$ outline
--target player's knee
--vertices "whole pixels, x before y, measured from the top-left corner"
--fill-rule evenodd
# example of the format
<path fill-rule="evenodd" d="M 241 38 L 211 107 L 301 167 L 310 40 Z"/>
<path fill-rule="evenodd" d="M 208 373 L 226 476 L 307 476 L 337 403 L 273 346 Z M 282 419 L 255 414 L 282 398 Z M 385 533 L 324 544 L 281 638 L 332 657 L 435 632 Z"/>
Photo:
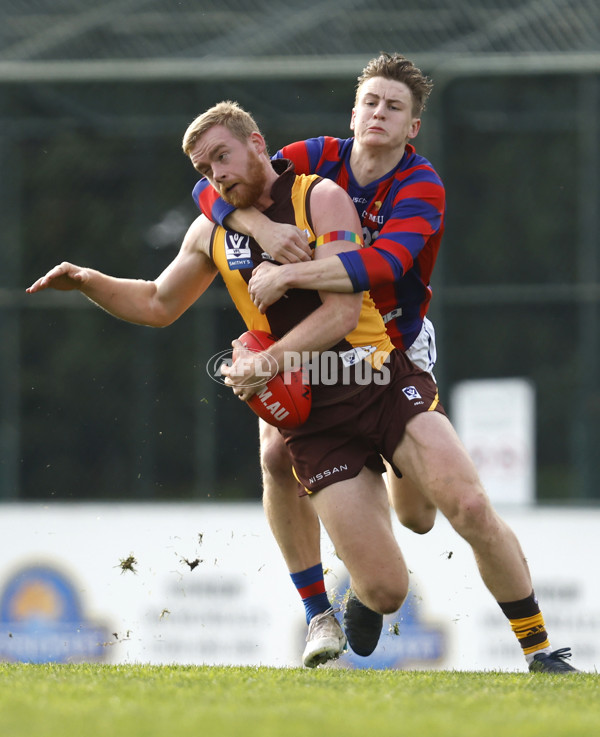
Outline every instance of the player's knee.
<path fill-rule="evenodd" d="M 426 533 L 430 532 L 434 525 L 434 517 L 430 520 L 416 519 L 400 520 L 403 526 L 415 533 L 421 535 L 428 534 Z"/>
<path fill-rule="evenodd" d="M 260 456 L 262 473 L 265 480 L 271 479 L 276 483 L 286 481 L 293 477 L 290 457 L 286 447 L 279 433 L 261 438 L 261 449 Z"/>
<path fill-rule="evenodd" d="M 435 507 L 417 513 L 398 511 L 397 514 L 399 520 L 402 525 L 416 534 L 426 534 L 433 528 L 437 511 Z"/>
<path fill-rule="evenodd" d="M 406 598 L 406 593 L 403 594 L 397 591 L 393 592 L 380 592 L 378 596 L 377 605 L 374 610 L 379 612 L 382 614 L 391 614 L 400 609 Z"/>
<path fill-rule="evenodd" d="M 402 605 L 405 600 L 408 593 L 408 585 L 402 581 L 398 581 L 395 585 L 388 583 L 376 582 L 378 585 L 368 587 L 366 591 L 361 597 L 366 606 L 373 610 L 382 614 L 390 614 L 396 612 Z"/>
<path fill-rule="evenodd" d="M 484 533 L 487 527 L 492 523 L 495 516 L 489 499 L 482 488 L 477 486 L 462 493 L 456 501 L 447 517 L 454 528 L 460 534 L 468 538 L 473 531 L 480 533 Z"/>

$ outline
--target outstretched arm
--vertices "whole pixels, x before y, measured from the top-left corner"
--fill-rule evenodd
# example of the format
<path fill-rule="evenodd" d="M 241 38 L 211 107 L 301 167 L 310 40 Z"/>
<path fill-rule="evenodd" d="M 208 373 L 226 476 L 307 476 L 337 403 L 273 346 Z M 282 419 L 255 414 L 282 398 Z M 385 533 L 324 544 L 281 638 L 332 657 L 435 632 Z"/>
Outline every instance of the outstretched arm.
<path fill-rule="evenodd" d="M 214 225 L 201 215 L 190 227 L 184 238 L 180 251 L 171 264 L 153 281 L 117 278 L 93 269 L 82 267 L 66 262 L 59 264 L 25 290 L 31 294 L 50 288 L 63 291 L 78 290 L 103 309 L 116 317 L 129 322 L 156 327 L 162 327 L 170 324 L 180 316 L 209 286 L 217 272 L 209 254 L 210 238 Z"/>

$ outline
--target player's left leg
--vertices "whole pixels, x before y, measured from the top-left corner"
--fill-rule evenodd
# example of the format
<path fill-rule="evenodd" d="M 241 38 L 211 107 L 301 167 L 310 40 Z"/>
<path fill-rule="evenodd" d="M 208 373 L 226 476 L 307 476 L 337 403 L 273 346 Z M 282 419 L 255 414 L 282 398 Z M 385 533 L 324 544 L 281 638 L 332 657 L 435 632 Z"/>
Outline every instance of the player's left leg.
<path fill-rule="evenodd" d="M 411 480 L 405 477 L 399 479 L 386 461 L 387 473 L 387 484 L 389 500 L 401 524 L 405 527 L 418 534 L 425 534 L 433 528 L 437 511 L 436 507 L 418 488 Z"/>
<path fill-rule="evenodd" d="M 437 511 L 435 505 L 419 491 L 418 487 L 407 477 L 398 478 L 387 462 L 387 479 L 390 501 L 401 524 L 419 534 L 425 534 L 433 527 Z M 429 373 L 435 383 L 433 371 L 437 358 L 435 328 L 431 321 L 425 317 L 419 334 L 405 353 L 412 363 L 420 369 Z"/>
<path fill-rule="evenodd" d="M 394 454 L 394 463 L 447 518 L 457 532 L 471 545 L 482 579 L 511 623 L 512 628 L 532 669 L 560 672 L 574 669 L 564 662 L 565 653 L 561 650 L 551 654 L 544 621 L 534 594 L 529 568 L 516 535 L 494 510 L 482 486 L 475 467 L 447 417 L 432 411 L 416 415 L 408 421 L 404 435 Z"/>
<path fill-rule="evenodd" d="M 420 413 L 409 420 L 403 437 L 394 454 L 394 463 L 447 518 L 454 528 L 472 547 L 484 582 L 499 602 L 521 599 L 532 591 L 531 579 L 525 557 L 516 536 L 494 510 L 481 484 L 476 469 L 448 419 L 441 414 L 433 411 Z"/>

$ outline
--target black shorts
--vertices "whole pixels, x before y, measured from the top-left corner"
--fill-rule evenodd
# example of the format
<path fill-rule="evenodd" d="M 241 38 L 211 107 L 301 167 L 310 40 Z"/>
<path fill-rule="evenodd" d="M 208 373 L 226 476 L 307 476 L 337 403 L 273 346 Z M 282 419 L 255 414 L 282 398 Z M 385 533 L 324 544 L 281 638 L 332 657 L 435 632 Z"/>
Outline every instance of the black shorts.
<path fill-rule="evenodd" d="M 381 383 L 371 382 L 355 394 L 334 404 L 314 406 L 306 423 L 292 430 L 280 430 L 288 448 L 296 477 L 309 494 L 342 480 L 353 478 L 366 466 L 380 472 L 385 470 L 381 455 L 391 464 L 394 452 L 402 438 L 408 419 L 423 412 L 434 411 L 447 415 L 439 400 L 437 386 L 429 373 L 418 369 L 400 350 L 394 350 L 383 368 L 388 371 Z"/>

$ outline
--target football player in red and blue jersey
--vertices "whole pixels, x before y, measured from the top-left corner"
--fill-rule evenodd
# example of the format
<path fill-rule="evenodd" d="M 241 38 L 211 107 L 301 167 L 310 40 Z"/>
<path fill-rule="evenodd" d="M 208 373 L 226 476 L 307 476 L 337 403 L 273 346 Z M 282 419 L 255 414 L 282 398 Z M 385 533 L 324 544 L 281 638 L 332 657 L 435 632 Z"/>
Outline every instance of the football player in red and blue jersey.
<path fill-rule="evenodd" d="M 193 195 L 201 210 L 215 220 L 253 236 L 279 265 L 261 264 L 250 281 L 250 292 L 256 304 L 263 311 L 299 280 L 304 288 L 323 288 L 335 291 L 370 291 L 395 346 L 401 348 L 420 367 L 431 372 L 436 359 L 434 328 L 426 316 L 431 297 L 430 280 L 444 230 L 445 194 L 441 180 L 429 162 L 418 154 L 409 142 L 417 136 L 421 122 L 420 118 L 433 84 L 413 63 L 398 54 L 383 54 L 369 62 L 358 79 L 355 104 L 351 119 L 352 138 L 344 139 L 323 136 L 287 145 L 274 156 L 292 160 L 297 173 L 315 173 L 335 181 L 350 194 L 361 219 L 365 248 L 355 252 L 357 259 L 325 259 L 325 267 L 315 274 L 316 262 L 311 260 L 305 234 L 292 226 L 275 224 L 256 209 L 234 210 L 204 178 L 195 186 Z M 320 530 L 312 508 L 297 493 L 297 483 L 292 475 L 289 459 L 277 433 L 265 425 L 261 427 L 261 454 L 264 482 L 263 500 L 267 517 L 306 608 L 307 620 L 328 608 L 320 556 Z M 418 533 L 428 532 L 434 523 L 436 508 L 408 483 L 390 473 L 388 478 L 392 503 L 401 522 Z M 378 641 L 382 620 L 378 615 L 369 622 L 370 612 L 357 609 L 352 597 L 345 616 L 352 648 L 360 654 L 369 655 Z M 354 608 L 364 621 L 359 628 L 352 626 Z M 362 629 L 364 636 L 352 636 L 352 629 Z"/>
<path fill-rule="evenodd" d="M 410 141 L 417 136 L 432 83 L 415 65 L 400 54 L 382 54 L 369 62 L 359 77 L 350 127 L 355 136 L 344 140 L 325 136 L 287 145 L 275 156 L 292 160 L 298 174 L 317 174 L 335 181 L 351 195 L 361 220 L 365 248 L 319 260 L 311 259 L 305 235 L 294 226 L 274 224 L 255 209 L 232 210 L 203 179 L 195 186 L 194 197 L 203 212 L 215 221 L 254 237 L 276 263 L 265 261 L 256 268 L 249 283 L 250 296 L 262 312 L 293 288 L 341 292 L 369 291 L 383 317 L 390 339 L 420 368 L 431 372 L 436 359 L 434 329 L 426 316 L 432 294 L 430 280 L 444 231 L 445 195 L 443 184 L 431 164 L 417 153 Z M 275 429 L 261 422 L 261 456 L 264 486 L 263 501 L 268 520 L 304 604 L 308 621 L 329 608 L 320 556 L 320 532 L 318 518 L 299 492 L 284 445 Z M 524 598 L 499 604 L 521 645 L 531 670 L 572 671 L 561 650 L 551 654 L 543 620 L 534 592 Z M 411 482 L 388 473 L 390 498 L 401 523 L 420 534 L 431 530 L 437 509 Z M 351 591 L 343 621 L 350 646 L 358 655 L 371 655 L 377 644 L 383 624 L 383 616 L 367 608 Z"/>
<path fill-rule="evenodd" d="M 329 274 L 332 291 L 370 291 L 385 321 L 388 332 L 396 347 L 406 351 L 411 347 L 421 332 L 431 297 L 430 280 L 444 230 L 445 194 L 442 182 L 430 163 L 417 153 L 409 141 L 417 136 L 421 123 L 420 116 L 432 85 L 412 63 L 398 55 L 383 55 L 368 65 L 359 79 L 355 106 L 352 112 L 351 127 L 355 134 L 353 138 L 341 139 L 325 136 L 291 144 L 279 151 L 274 157 L 291 159 L 298 174 L 317 174 L 335 181 L 352 197 L 362 222 L 364 245 L 373 247 L 342 261 L 347 276 L 346 285 L 337 284 Z M 310 279 L 311 273 L 292 270 L 268 275 L 269 289 L 255 277 L 251 288 L 258 301 L 266 307 L 284 293 L 284 276 Z M 203 211 L 215 221 L 222 222 L 232 211 L 232 207 L 216 196 L 203 179 L 196 187 L 194 195 Z M 257 229 L 247 221 L 243 229 Z M 431 370 L 432 362 L 422 367 Z M 271 282 L 274 277 L 279 288 Z"/>

